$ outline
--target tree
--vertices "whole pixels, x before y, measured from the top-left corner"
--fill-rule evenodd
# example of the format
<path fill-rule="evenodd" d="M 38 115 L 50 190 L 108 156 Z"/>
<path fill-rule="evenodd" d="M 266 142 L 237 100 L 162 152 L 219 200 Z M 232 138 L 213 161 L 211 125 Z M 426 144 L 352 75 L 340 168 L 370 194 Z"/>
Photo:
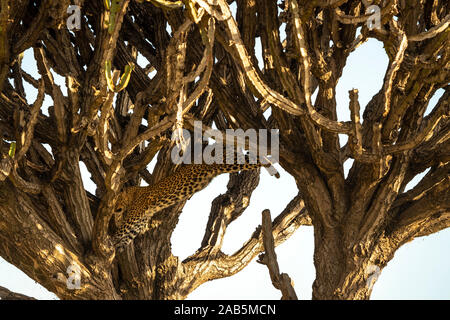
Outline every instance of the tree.
<path fill-rule="evenodd" d="M 0 175 L 0 255 L 62 299 L 182 299 L 206 281 L 230 276 L 242 270 L 254 257 L 265 251 L 264 261 L 269 267 L 274 284 L 283 291 L 283 298 L 294 298 L 287 277 L 278 273 L 272 246 L 281 243 L 303 224 L 314 226 L 316 278 L 313 287 L 313 299 L 369 299 L 372 287 L 367 280 L 388 264 L 398 247 L 418 237 L 429 235 L 450 226 L 449 159 L 449 3 L 441 0 L 365 0 L 290 1 L 237 0 L 234 16 L 226 0 L 188 0 L 112 1 L 74 1 L 80 10 L 80 29 L 69 30 L 77 11 L 67 11 L 71 1 L 2 0 L 0 15 L 0 129 L 2 133 Z M 201 120 L 206 128 L 280 129 L 280 165 L 295 179 L 299 193 L 271 224 L 266 211 L 263 228 L 258 228 L 242 248 L 230 256 L 220 252 L 227 226 L 244 212 L 259 181 L 259 170 L 231 174 L 227 192 L 214 199 L 201 248 L 182 262 L 171 253 L 170 238 L 186 201 L 155 214 L 147 231 L 123 252 L 115 252 L 110 240 L 113 211 L 118 193 L 126 186 L 155 183 L 175 170 L 170 158 L 171 132 L 182 127 L 191 131 L 194 120 Z M 356 88 L 349 92 L 351 121 L 339 121 L 336 109 L 335 89 L 349 55 L 371 37 L 383 43 L 389 62 L 382 87 L 361 112 Z M 32 49 L 41 79 L 36 79 L 22 68 L 22 55 Z M 95 195 L 84 190 L 79 164 L 83 161 L 97 187 Z M 28 103 L 23 81 L 39 90 L 35 102 Z M 428 169 L 426 175 L 408 192 L 404 188 L 414 177 Z M 69 290 L 68 283 L 77 275 L 81 277 L 81 289 Z M 256 48 L 257 38 L 261 39 L 263 67 L 259 69 Z M 51 97 L 53 104 L 46 115 L 41 109 L 45 97 Z M 440 88 L 443 93 L 436 105 L 430 109 L 429 102 Z M 348 177 L 344 176 L 343 163 L 354 158 Z M 146 167 L 155 156 L 158 160 L 152 173 Z M 65 85 L 57 85 L 55 74 L 65 77 Z M 340 145 L 339 135 L 348 136 L 348 143 Z M 144 56 L 147 67 L 136 61 Z M 318 94 L 313 104 L 311 94 Z"/>

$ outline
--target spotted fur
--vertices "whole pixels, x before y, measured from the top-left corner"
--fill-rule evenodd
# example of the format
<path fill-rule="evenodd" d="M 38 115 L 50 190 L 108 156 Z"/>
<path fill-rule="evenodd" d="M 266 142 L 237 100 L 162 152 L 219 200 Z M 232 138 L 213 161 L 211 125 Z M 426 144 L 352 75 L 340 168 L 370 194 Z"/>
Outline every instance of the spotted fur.
<path fill-rule="evenodd" d="M 240 164 L 197 164 L 183 165 L 171 175 L 163 179 L 154 185 L 143 187 L 130 187 L 124 190 L 119 196 L 116 203 L 115 211 L 119 228 L 113 237 L 113 241 L 117 249 L 119 250 L 127 246 L 139 234 L 145 232 L 149 219 L 157 212 L 189 198 L 194 194 L 207 186 L 213 178 L 223 173 L 229 173 L 241 171 L 252 170 L 261 167 L 261 163 L 246 163 Z"/>

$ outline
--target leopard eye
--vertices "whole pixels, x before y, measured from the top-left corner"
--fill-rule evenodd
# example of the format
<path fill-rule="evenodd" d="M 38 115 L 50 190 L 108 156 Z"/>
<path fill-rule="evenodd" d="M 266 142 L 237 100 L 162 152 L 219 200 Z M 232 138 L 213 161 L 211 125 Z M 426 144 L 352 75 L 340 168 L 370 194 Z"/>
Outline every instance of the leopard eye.
<path fill-rule="evenodd" d="M 115 210 L 115 213 L 122 213 L 123 212 L 123 208 L 121 205 L 119 208 L 118 206 Z"/>

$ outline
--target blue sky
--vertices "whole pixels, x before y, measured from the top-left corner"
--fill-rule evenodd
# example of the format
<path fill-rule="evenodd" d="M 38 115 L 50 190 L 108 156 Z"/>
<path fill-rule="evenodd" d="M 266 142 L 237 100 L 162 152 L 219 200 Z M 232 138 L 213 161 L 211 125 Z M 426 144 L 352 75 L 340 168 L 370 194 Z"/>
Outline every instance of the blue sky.
<path fill-rule="evenodd" d="M 384 270 L 375 284 L 371 299 L 450 299 L 450 228 L 430 236 L 416 239 L 400 248 Z M 352 53 L 337 88 L 338 120 L 349 120 L 348 101 L 348 91 L 355 87 L 359 90 L 360 102 L 362 109 L 377 91 L 381 88 L 388 61 L 381 43 L 374 40 L 370 40 Z M 273 218 L 282 211 L 288 202 L 296 195 L 297 191 L 294 179 L 280 168 L 281 178 L 276 180 L 262 169 L 261 184 L 254 193 L 249 207 L 243 215 L 229 226 L 224 241 L 224 253 L 231 253 L 239 248 L 250 236 L 260 223 L 262 210 L 269 208 Z M 266 267 L 253 261 L 248 267 L 233 277 L 209 282 L 203 285 L 190 295 L 188 299 L 280 299 L 280 292 L 273 288 Z M 222 175 L 214 180 L 206 189 L 193 196 L 184 209 L 172 238 L 173 252 L 182 259 L 194 253 L 200 245 L 210 209 L 210 204 L 214 197 L 226 191 L 228 175 Z M 310 299 L 312 283 L 315 277 L 313 262 L 313 227 L 301 227 L 293 236 L 276 249 L 281 271 L 289 274 L 295 284 L 295 288 L 300 299 Z M 0 258 L 0 285 L 15 291 L 42 299 L 57 299 L 54 295 L 47 291 L 16 268 Z M 37 75 L 32 53 L 28 51 L 25 55 L 24 69 L 37 78 Z M 95 187 L 89 178 L 89 174 L 83 168 L 83 176 L 86 189 L 92 192 Z M 36 90 L 26 84 L 27 96 L 30 102 L 35 99 Z M 431 105 L 436 104 L 440 92 L 432 100 Z M 344 164 L 347 171 L 351 165 L 351 159 Z M 44 102 L 47 107 L 53 103 L 50 98 Z M 408 187 L 412 187 L 419 179 L 415 179 Z M 56 77 L 59 81 L 64 89 L 62 78 Z"/>

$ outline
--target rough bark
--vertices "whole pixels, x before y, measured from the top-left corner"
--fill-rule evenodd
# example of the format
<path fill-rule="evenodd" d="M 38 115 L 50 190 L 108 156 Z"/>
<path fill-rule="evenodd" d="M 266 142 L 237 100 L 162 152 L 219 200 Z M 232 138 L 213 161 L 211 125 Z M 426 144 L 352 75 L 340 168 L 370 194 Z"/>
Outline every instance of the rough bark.
<path fill-rule="evenodd" d="M 68 31 L 66 24 L 68 1 L 0 1 L 0 256 L 62 299 L 181 299 L 207 281 L 234 275 L 265 249 L 260 227 L 236 253 L 228 256 L 221 251 L 223 237 L 229 224 L 243 214 L 260 179 L 257 171 L 231 175 L 227 192 L 214 199 L 201 247 L 183 262 L 172 254 L 170 239 L 184 205 L 180 203 L 153 216 L 148 233 L 138 237 L 126 251 L 116 254 L 109 240 L 116 195 L 126 186 L 155 183 L 175 169 L 170 160 L 171 133 L 178 128 L 192 129 L 192 121 L 201 120 L 205 127 L 280 130 L 280 165 L 295 178 L 299 193 L 272 222 L 274 245 L 281 243 L 303 224 L 314 226 L 315 247 L 314 260 L 317 275 L 313 287 L 313 299 L 368 299 L 377 276 L 401 245 L 418 237 L 432 234 L 450 226 L 449 165 L 449 4 L 444 0 L 370 1 L 381 8 L 381 28 L 369 29 L 363 0 L 288 0 L 278 3 L 264 0 L 208 1 L 121 0 L 117 13 L 108 11 L 100 0 L 74 2 L 81 7 L 81 30 Z M 389 62 L 382 87 L 366 106 L 359 105 L 357 88 L 349 92 L 351 121 L 338 121 L 335 90 L 350 54 L 371 37 L 383 43 Z M 127 86 L 115 94 L 105 76 L 107 61 L 112 62 L 112 78 L 114 82 L 130 63 L 136 64 Z M 26 71 L 21 59 L 25 50 L 33 52 L 40 79 Z M 75 265 L 81 272 L 81 289 L 68 290 L 68 268 Z M 79 163 L 83 162 L 97 187 L 94 195 L 85 190 Z M 405 192 L 405 186 L 418 174 L 428 169 L 426 176 L 413 188 Z M 35 102 L 27 100 L 25 82 L 39 91 Z M 54 100 L 47 114 L 41 110 L 44 96 Z M 430 100 L 440 88 L 444 93 L 433 108 L 429 108 Z M 262 41 L 262 68 L 258 67 L 257 37 Z M 347 178 L 343 166 L 347 159 L 355 159 Z M 338 134 L 349 136 L 347 144 L 341 147 Z M 158 160 L 152 172 L 146 167 L 156 155 Z M 65 77 L 65 85 L 55 81 L 55 74 Z M 113 15 L 115 23 L 110 33 L 107 26 Z M 138 57 L 145 57 L 149 65 L 138 64 Z M 230 3 L 236 2 L 237 12 L 230 12 Z M 317 98 L 313 104 L 311 94 L 317 89 Z M 271 116 L 263 115 L 270 107 Z"/>
<path fill-rule="evenodd" d="M 13 292 L 3 287 L 0 287 L 0 300 L 35 300 L 34 298 L 18 293 Z"/>

